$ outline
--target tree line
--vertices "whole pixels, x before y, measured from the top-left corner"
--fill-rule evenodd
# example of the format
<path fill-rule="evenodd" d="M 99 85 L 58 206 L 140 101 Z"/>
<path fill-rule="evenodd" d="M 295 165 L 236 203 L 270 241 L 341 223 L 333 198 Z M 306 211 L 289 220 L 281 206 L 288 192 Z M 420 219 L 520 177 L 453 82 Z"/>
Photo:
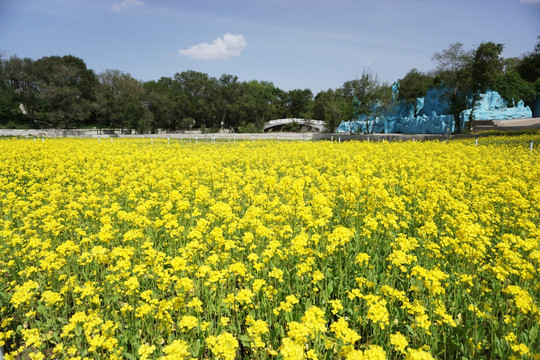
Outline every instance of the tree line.
<path fill-rule="evenodd" d="M 194 129 L 211 132 L 226 129 L 235 132 L 259 132 L 267 120 L 282 118 L 306 118 L 324 120 L 328 131 L 333 132 L 341 121 L 353 119 L 358 116 L 375 116 L 393 104 L 391 85 L 380 81 L 375 73 L 365 70 L 354 79 L 346 82 L 339 88 L 322 91 L 314 95 L 310 89 L 283 90 L 266 81 L 240 81 L 236 75 L 224 74 L 217 78 L 192 70 L 177 73 L 172 77 L 163 77 L 158 80 L 143 82 L 120 70 L 107 70 L 98 74 L 88 68 L 83 60 L 72 55 L 43 57 L 37 60 L 12 56 L 8 58 L 0 57 L 0 128 L 56 128 L 95 127 L 99 129 L 133 129 L 140 133 L 152 133 L 160 129 L 167 131 L 182 131 Z M 430 87 L 444 85 L 448 90 L 445 95 L 455 120 L 459 125 L 459 113 L 479 100 L 479 94 L 487 89 L 497 90 L 509 103 L 522 99 L 531 106 L 540 92 L 540 40 L 532 51 L 519 57 L 503 59 L 501 55 L 504 45 L 491 42 L 484 43 L 467 51 L 461 43 L 452 44 L 446 49 L 433 55 L 435 70 L 426 73 L 412 68 L 400 81 L 399 100 L 415 104 L 417 97 L 424 96 Z"/>

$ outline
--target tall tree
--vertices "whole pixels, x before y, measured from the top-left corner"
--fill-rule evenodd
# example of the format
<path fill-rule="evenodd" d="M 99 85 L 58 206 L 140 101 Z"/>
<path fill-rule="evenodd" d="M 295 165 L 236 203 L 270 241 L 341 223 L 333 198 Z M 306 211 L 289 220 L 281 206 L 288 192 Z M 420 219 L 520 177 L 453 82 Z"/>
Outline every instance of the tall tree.
<path fill-rule="evenodd" d="M 511 106 L 516 106 L 516 101 L 523 100 L 528 103 L 532 103 L 536 97 L 535 85 L 522 79 L 520 75 L 515 71 L 500 75 L 494 83 L 493 89 L 499 93 L 507 102 Z"/>
<path fill-rule="evenodd" d="M 382 117 L 389 113 L 394 101 L 392 91 L 392 86 L 387 83 L 381 83 L 377 88 L 375 93 L 376 97 L 376 104 L 373 110 L 372 116 L 377 117 Z"/>
<path fill-rule="evenodd" d="M 288 107 L 289 117 L 296 118 L 307 118 L 311 117 L 311 106 L 313 99 L 313 94 L 310 89 L 296 89 L 288 91 Z"/>
<path fill-rule="evenodd" d="M 3 59 L 0 53 L 0 123 L 7 123 L 14 120 L 16 116 L 16 114 L 21 113 L 20 109 L 16 106 L 16 103 L 14 99 L 16 94 L 10 83 L 10 80 L 7 71 L 7 60 Z"/>
<path fill-rule="evenodd" d="M 473 55 L 473 51 L 467 51 L 463 49 L 463 44 L 458 42 L 450 45 L 447 49 L 433 55 L 432 59 L 436 64 L 436 76 L 445 83 L 441 85 L 443 88 L 441 100 L 446 101 L 449 106 L 449 112 L 454 118 L 455 128 L 457 133 L 461 133 L 462 126 L 460 116 L 461 112 L 466 109 L 468 104 L 467 95 L 470 91 L 471 77 L 471 64 Z"/>
<path fill-rule="evenodd" d="M 527 81 L 533 83 L 539 79 L 540 79 L 540 35 L 533 51 L 525 54 L 517 67 L 517 70 L 522 78 Z"/>
<path fill-rule="evenodd" d="M 215 106 L 219 121 L 219 126 L 231 129 L 237 128 L 240 124 L 238 118 L 234 116 L 234 104 L 239 101 L 241 94 L 241 85 L 236 76 L 224 74 L 218 79 L 217 88 L 217 92 L 215 102 Z"/>
<path fill-rule="evenodd" d="M 351 81 L 345 82 L 341 88 L 345 96 L 352 100 L 353 108 L 352 107 L 353 113 L 350 118 L 354 117 L 365 118 L 366 124 L 365 132 L 368 133 L 373 132 L 373 123 L 370 131 L 370 118 L 375 114 L 378 97 L 378 93 L 377 92 L 380 86 L 380 82 L 376 74 L 364 69 L 360 78 Z"/>
<path fill-rule="evenodd" d="M 275 117 L 276 113 L 273 103 L 275 86 L 269 82 L 252 80 L 244 84 L 244 89 L 240 104 L 240 112 L 241 112 L 244 125 L 251 124 L 259 131 L 261 131 L 265 122 Z"/>
<path fill-rule="evenodd" d="M 42 101 L 41 118 L 49 122 L 56 127 L 60 124 L 67 129 L 72 123 L 83 123 L 88 121 L 91 113 L 91 105 L 95 98 L 95 90 L 97 83 L 97 78 L 92 70 L 87 69 L 86 65 L 83 60 L 70 55 L 61 57 L 56 56 L 44 57 L 36 61 L 34 65 L 37 76 L 37 83 L 39 90 L 38 96 Z"/>
<path fill-rule="evenodd" d="M 144 83 L 146 103 L 149 110 L 153 115 L 155 128 L 151 129 L 154 131 L 158 128 L 174 131 L 182 127 L 181 119 L 185 117 L 182 110 L 185 107 L 181 105 L 180 99 L 175 96 L 172 90 L 172 79 L 168 77 L 163 77 L 156 81 L 151 81 Z"/>
<path fill-rule="evenodd" d="M 184 101 L 186 106 L 185 113 L 186 117 L 192 117 L 196 122 L 196 127 L 215 128 L 219 128 L 220 118 L 216 109 L 216 98 L 218 95 L 217 87 L 218 89 L 217 79 L 211 77 L 207 74 L 191 70 L 175 74 L 173 83 L 174 93 Z"/>
<path fill-rule="evenodd" d="M 272 93 L 272 102 L 274 109 L 275 113 L 275 117 L 280 119 L 289 117 L 289 96 L 288 92 L 274 86 Z"/>
<path fill-rule="evenodd" d="M 502 74 L 503 64 L 501 56 L 504 46 L 503 44 L 498 44 L 491 42 L 482 42 L 474 52 L 471 65 L 471 88 L 472 96 L 471 113 L 469 119 L 469 130 L 472 130 L 474 119 L 474 112 L 476 104 L 480 97 L 480 94 L 484 92 L 494 85 L 497 78 Z"/>
<path fill-rule="evenodd" d="M 521 59 L 517 57 L 511 57 L 509 58 L 504 58 L 502 61 L 503 68 L 502 71 L 505 75 L 506 74 L 513 72 L 518 72 L 518 68 L 521 62 Z"/>
<path fill-rule="evenodd" d="M 37 78 L 33 59 L 27 58 L 23 59 L 13 56 L 4 61 L 2 69 L 4 73 L 4 78 L 6 89 L 5 95 L 10 97 L 12 102 L 9 108 L 9 113 L 14 114 L 21 114 L 20 104 L 26 114 L 24 115 L 29 121 L 29 125 L 33 128 L 37 126 L 37 116 L 40 100 L 38 96 L 39 92 L 39 87 L 35 78 Z"/>
<path fill-rule="evenodd" d="M 144 83 L 145 93 L 145 103 L 148 109 L 153 115 L 153 120 L 152 132 L 155 132 L 156 128 L 161 128 L 173 131 L 177 129 L 178 126 L 177 119 L 174 114 L 173 110 L 173 106 L 170 94 L 156 87 L 149 84 L 150 83 Z"/>
<path fill-rule="evenodd" d="M 433 78 L 430 76 L 419 71 L 415 68 L 412 68 L 399 82 L 399 90 L 398 99 L 404 100 L 405 102 L 414 106 L 414 113 L 415 117 L 418 113 L 417 104 L 417 98 L 426 96 L 427 91 L 433 84 Z"/>
<path fill-rule="evenodd" d="M 108 128 L 135 129 L 142 133 L 152 130 L 153 125 L 153 116 L 145 103 L 145 91 L 141 82 L 135 79 L 129 74 L 124 73 L 118 70 L 107 70 L 99 74 L 100 88 L 98 95 L 98 128 L 104 126 Z"/>
<path fill-rule="evenodd" d="M 330 133 L 334 132 L 342 121 L 351 119 L 344 116 L 350 113 L 351 100 L 344 97 L 341 92 L 329 88 L 327 91 L 321 91 L 315 96 L 313 108 L 313 117 L 324 121 L 325 125 L 325 130 Z"/>

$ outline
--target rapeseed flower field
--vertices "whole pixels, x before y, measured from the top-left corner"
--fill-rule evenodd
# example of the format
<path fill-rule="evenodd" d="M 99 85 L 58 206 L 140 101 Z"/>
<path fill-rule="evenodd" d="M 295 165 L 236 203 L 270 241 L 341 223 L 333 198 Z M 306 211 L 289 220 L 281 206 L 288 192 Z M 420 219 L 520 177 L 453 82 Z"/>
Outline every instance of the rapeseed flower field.
<path fill-rule="evenodd" d="M 522 359 L 540 359 L 540 151 L 528 147 L 529 137 L 483 139 L 477 147 L 473 141 L 380 143 L 280 142 L 195 143 L 118 139 L 111 143 L 94 139 L 0 140 L 0 343 L 5 359 Z"/>

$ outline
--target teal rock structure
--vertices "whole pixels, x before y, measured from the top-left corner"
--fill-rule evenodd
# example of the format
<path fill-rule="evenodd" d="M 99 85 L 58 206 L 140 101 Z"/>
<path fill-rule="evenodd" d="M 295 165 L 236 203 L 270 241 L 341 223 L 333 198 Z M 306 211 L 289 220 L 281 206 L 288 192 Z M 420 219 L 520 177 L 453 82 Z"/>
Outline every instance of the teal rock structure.
<path fill-rule="evenodd" d="M 379 104 L 374 107 L 373 113 L 380 115 L 371 117 L 366 121 L 366 116 L 361 116 L 354 120 L 341 122 L 336 132 L 371 133 L 440 134 L 448 134 L 456 131 L 453 115 L 449 115 L 449 107 L 444 95 L 448 89 L 443 86 L 436 87 L 429 89 L 425 97 L 417 99 L 415 104 L 407 103 L 403 101 L 396 101 L 400 83 L 396 82 L 392 88 L 394 103 L 388 110 L 383 110 Z M 520 100 L 515 107 L 508 107 L 508 103 L 495 91 L 490 90 L 481 95 L 475 106 L 474 115 L 474 120 L 503 120 L 529 118 L 533 117 L 531 109 Z M 467 109 L 460 114 L 462 129 L 469 120 L 471 109 Z"/>
<path fill-rule="evenodd" d="M 532 118 L 532 112 L 530 108 L 525 106 L 522 100 L 519 101 L 515 107 L 508 107 L 506 101 L 495 91 L 489 91 L 481 95 L 481 101 L 479 101 L 477 106 L 475 106 L 474 115 L 474 120 L 506 120 L 515 119 Z M 471 110 L 469 109 L 461 112 L 461 118 L 462 122 L 468 121 L 470 116 Z"/>

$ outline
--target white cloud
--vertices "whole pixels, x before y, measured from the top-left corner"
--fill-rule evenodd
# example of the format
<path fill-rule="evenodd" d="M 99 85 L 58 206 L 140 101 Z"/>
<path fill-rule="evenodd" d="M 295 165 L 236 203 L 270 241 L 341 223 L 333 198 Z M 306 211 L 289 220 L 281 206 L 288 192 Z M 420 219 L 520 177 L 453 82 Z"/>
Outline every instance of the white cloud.
<path fill-rule="evenodd" d="M 180 48 L 179 53 L 184 56 L 200 59 L 211 60 L 227 59 L 236 56 L 240 56 L 241 52 L 247 47 L 247 43 L 241 34 L 236 35 L 228 33 L 221 38 L 215 39 L 211 44 L 207 43 L 201 43 L 184 50 Z"/>
<path fill-rule="evenodd" d="M 116 2 L 112 7 L 111 9 L 116 12 L 119 12 L 129 7 L 138 6 L 144 5 L 144 2 L 139 0 L 123 0 L 120 2 L 116 1 Z"/>
<path fill-rule="evenodd" d="M 527 4 L 540 5 L 540 0 L 520 0 L 520 4 Z"/>

